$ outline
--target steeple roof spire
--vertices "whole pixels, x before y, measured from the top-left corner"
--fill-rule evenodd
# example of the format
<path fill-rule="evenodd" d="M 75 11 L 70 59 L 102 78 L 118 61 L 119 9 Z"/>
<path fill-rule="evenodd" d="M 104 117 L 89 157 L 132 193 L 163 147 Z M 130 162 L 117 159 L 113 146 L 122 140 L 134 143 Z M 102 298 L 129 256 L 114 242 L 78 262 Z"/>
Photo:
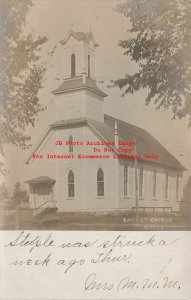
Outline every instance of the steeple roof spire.
<path fill-rule="evenodd" d="M 76 40 L 81 41 L 82 41 L 87 44 L 89 44 L 91 40 L 92 41 L 94 45 L 94 47 L 98 47 L 99 45 L 96 41 L 94 37 L 92 32 L 75 32 L 71 30 L 70 30 L 68 34 L 64 40 L 63 40 L 59 42 L 63 45 L 65 45 L 71 36 L 73 36 Z"/>

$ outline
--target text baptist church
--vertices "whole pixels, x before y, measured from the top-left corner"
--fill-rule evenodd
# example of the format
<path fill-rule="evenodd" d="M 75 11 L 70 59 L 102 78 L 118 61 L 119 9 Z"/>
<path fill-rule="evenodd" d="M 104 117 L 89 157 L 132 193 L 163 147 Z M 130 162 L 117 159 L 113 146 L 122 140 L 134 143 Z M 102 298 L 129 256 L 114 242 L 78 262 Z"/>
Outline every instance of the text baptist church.
<path fill-rule="evenodd" d="M 57 207 L 59 211 L 86 211 L 105 212 L 127 210 L 133 210 L 135 206 L 135 194 L 138 190 L 138 201 L 140 210 L 151 211 L 178 211 L 182 193 L 182 180 L 184 168 L 176 158 L 170 153 L 153 137 L 145 130 L 105 114 L 103 110 L 104 99 L 107 95 L 96 85 L 95 70 L 95 50 L 99 46 L 92 33 L 75 32 L 70 31 L 65 39 L 60 42 L 63 49 L 63 82 L 53 93 L 55 97 L 55 122 L 49 125 L 45 134 L 33 149 L 26 161 L 29 169 L 30 178 L 26 178 L 30 188 L 30 207 L 34 209 L 36 213 L 40 212 L 48 208 Z M 92 148 L 85 145 L 86 141 L 99 141 L 101 145 L 99 155 L 103 155 L 105 144 L 112 141 L 115 154 L 118 155 L 119 144 L 125 149 L 127 145 L 121 145 L 123 141 L 136 141 L 136 153 L 158 153 L 158 159 L 154 160 L 147 159 L 143 157 L 135 164 L 135 160 L 130 159 L 54 159 L 50 160 L 33 158 L 32 154 L 45 155 L 51 153 L 58 155 L 74 155 L 74 157 L 79 153 L 86 155 L 92 155 Z M 63 147 L 55 146 L 55 141 L 69 141 L 68 146 Z M 81 145 L 75 146 L 74 141 L 82 141 Z M 138 184 L 138 189 L 135 189 L 135 180 Z"/>

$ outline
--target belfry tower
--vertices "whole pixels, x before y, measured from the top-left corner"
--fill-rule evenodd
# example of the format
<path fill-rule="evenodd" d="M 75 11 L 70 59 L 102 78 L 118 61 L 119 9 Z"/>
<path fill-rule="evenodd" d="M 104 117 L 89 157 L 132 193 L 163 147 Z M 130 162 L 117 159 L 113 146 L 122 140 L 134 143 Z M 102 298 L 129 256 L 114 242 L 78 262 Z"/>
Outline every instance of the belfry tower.
<path fill-rule="evenodd" d="M 99 88 L 96 83 L 95 72 L 95 50 L 99 45 L 95 40 L 91 32 L 86 33 L 70 31 L 64 40 L 59 43 L 63 46 L 63 82 L 57 89 L 52 92 L 56 97 L 56 121 L 66 120 L 70 119 L 89 118 L 96 120 L 100 122 L 104 122 L 103 103 L 104 99 L 107 95 L 102 91 Z"/>

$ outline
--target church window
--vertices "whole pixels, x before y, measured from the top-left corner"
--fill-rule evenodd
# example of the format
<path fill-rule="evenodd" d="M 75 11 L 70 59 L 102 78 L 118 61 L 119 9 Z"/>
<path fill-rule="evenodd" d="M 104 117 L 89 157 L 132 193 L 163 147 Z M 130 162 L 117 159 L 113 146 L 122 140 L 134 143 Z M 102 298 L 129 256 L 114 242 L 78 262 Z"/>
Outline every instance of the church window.
<path fill-rule="evenodd" d="M 90 55 L 88 55 L 88 77 L 90 77 Z"/>
<path fill-rule="evenodd" d="M 74 52 L 71 56 L 71 77 L 74 77 L 76 74 L 75 75 L 76 71 L 76 66 L 75 55 Z"/>
<path fill-rule="evenodd" d="M 180 198 L 179 197 L 179 175 L 177 175 L 176 178 L 176 199 Z"/>
<path fill-rule="evenodd" d="M 75 193 L 74 184 L 74 174 L 72 170 L 70 170 L 68 174 L 68 197 L 74 197 Z"/>
<path fill-rule="evenodd" d="M 142 197 L 143 195 L 143 169 L 141 166 L 140 170 L 139 179 L 139 196 Z"/>
<path fill-rule="evenodd" d="M 157 192 L 157 174 L 156 169 L 153 173 L 153 198 L 156 198 L 157 194 L 156 196 Z"/>
<path fill-rule="evenodd" d="M 165 176 L 165 199 L 168 199 L 168 173 L 166 173 Z"/>
<path fill-rule="evenodd" d="M 99 168 L 97 172 L 97 195 L 100 196 L 104 196 L 104 174 L 102 168 Z"/>
<path fill-rule="evenodd" d="M 128 194 L 128 167 L 126 164 L 124 167 L 124 196 L 127 196 Z"/>
<path fill-rule="evenodd" d="M 73 138 L 71 134 L 69 137 L 69 152 L 73 152 Z"/>

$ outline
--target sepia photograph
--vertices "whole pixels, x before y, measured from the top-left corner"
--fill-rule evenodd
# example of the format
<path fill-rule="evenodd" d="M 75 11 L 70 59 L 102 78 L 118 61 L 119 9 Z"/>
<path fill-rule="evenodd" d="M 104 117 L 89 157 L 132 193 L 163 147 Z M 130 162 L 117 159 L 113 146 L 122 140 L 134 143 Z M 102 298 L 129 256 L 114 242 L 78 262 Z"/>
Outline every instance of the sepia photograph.
<path fill-rule="evenodd" d="M 0 300 L 7 300 L 187 300 L 191 299 L 191 146 L 191 0 L 0 0 L 0 172 Z"/>
<path fill-rule="evenodd" d="M 45 230 L 136 231 L 191 230 L 191 90 L 191 45 L 190 41 L 191 29 L 191 2 L 187 0 L 67 0 L 1 0 L 1 125 L 0 230 Z"/>

